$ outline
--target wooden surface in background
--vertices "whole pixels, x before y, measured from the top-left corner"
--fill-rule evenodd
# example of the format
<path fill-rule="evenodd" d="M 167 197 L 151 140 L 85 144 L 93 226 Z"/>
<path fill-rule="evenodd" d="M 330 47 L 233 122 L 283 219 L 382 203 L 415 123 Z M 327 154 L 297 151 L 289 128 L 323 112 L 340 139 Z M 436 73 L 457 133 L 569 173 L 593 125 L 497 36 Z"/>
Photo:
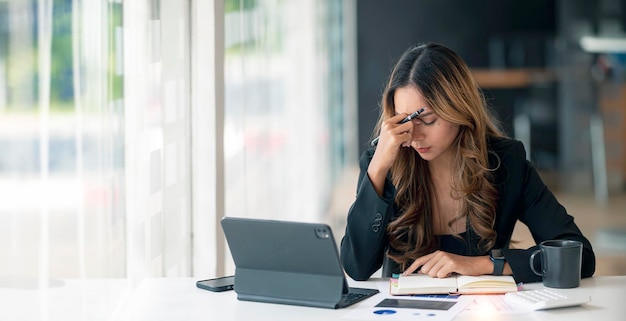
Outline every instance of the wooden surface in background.
<path fill-rule="evenodd" d="M 499 69 L 491 69 L 473 68 L 471 71 L 473 76 L 481 88 L 489 88 L 493 89 L 502 88 L 524 88 L 536 83 L 552 82 L 556 80 L 556 72 L 552 70 L 540 68 Z"/>

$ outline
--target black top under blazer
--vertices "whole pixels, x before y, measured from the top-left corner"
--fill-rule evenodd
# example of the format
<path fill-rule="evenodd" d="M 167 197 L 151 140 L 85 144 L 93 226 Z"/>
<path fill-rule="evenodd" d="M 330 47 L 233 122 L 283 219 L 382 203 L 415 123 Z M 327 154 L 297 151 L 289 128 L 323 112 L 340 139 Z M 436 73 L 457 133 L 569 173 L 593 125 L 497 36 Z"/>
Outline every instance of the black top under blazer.
<path fill-rule="evenodd" d="M 537 245 L 544 240 L 559 239 L 577 240 L 583 243 L 582 268 L 582 277 L 591 277 L 595 270 L 595 256 L 590 243 L 582 234 L 574 221 L 543 182 L 534 167 L 526 159 L 526 152 L 521 142 L 511 139 L 495 138 L 489 140 L 489 148 L 498 158 L 490 153 L 489 160 L 492 168 L 497 168 L 494 173 L 495 184 L 499 192 L 494 229 L 497 234 L 494 249 L 501 249 L 513 272 L 516 282 L 538 282 L 542 279 L 531 271 L 528 257 L 539 247 L 536 245 L 528 249 L 517 249 L 509 248 L 512 233 L 518 220 L 527 225 Z M 367 175 L 367 169 L 374 153 L 374 147 L 364 152 L 360 160 L 360 174 L 358 179 L 356 199 L 349 210 L 345 234 L 341 242 L 341 260 L 346 273 L 353 279 L 359 281 L 367 279 L 383 266 L 383 277 L 389 277 L 393 273 L 399 273 L 399 265 L 387 257 L 386 253 L 389 249 L 388 235 L 386 229 L 389 222 L 401 215 L 394 202 L 395 188 L 388 177 L 386 181 L 382 198 L 378 196 Z M 467 246 L 466 252 L 461 254 L 475 256 L 488 255 L 489 251 L 480 251 L 477 247 L 477 236 L 468 228 L 465 239 Z M 453 249 L 439 248 L 448 252 L 459 252 Z M 536 264 L 537 270 L 541 270 L 538 258 Z"/>

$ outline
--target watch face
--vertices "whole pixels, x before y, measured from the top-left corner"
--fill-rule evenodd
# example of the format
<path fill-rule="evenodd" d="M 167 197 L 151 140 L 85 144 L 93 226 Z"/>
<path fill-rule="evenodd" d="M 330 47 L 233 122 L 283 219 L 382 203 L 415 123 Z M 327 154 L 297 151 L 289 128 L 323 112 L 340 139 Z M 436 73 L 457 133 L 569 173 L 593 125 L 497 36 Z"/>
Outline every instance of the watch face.
<path fill-rule="evenodd" d="M 491 256 L 495 259 L 504 259 L 504 258 L 500 249 L 495 249 L 491 251 Z"/>

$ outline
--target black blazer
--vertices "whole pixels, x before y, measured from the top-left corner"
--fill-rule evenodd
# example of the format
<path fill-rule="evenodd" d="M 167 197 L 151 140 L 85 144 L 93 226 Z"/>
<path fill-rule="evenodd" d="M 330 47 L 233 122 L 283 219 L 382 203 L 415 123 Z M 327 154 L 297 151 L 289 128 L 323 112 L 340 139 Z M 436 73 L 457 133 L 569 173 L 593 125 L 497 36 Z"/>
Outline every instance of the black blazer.
<path fill-rule="evenodd" d="M 520 142 L 512 139 L 497 138 L 489 140 L 489 149 L 499 156 L 490 155 L 490 162 L 493 168 L 497 167 L 494 176 L 499 195 L 494 228 L 497 234 L 494 248 L 501 248 L 517 282 L 541 282 L 541 277 L 534 274 L 529 266 L 529 258 L 533 251 L 539 248 L 536 245 L 528 249 L 515 249 L 509 248 L 512 232 L 518 220 L 527 225 L 536 243 L 552 239 L 562 239 L 577 240 L 583 243 L 582 277 L 591 277 L 595 270 L 595 256 L 590 243 L 582 234 L 574 221 L 543 182 L 534 167 L 527 161 L 524 147 Z M 397 218 L 400 214 L 394 203 L 395 188 L 389 179 L 386 180 L 382 198 L 376 193 L 367 175 L 367 169 L 374 152 L 373 148 L 364 152 L 360 160 L 360 173 L 358 181 L 356 199 L 349 210 L 345 234 L 341 242 L 341 260 L 347 274 L 355 280 L 366 280 L 384 264 L 382 276 L 387 277 L 393 272 L 399 272 L 399 265 L 386 256 L 389 246 L 386 228 L 390 220 Z M 488 255 L 477 250 L 468 255 Z M 477 238 L 469 238 L 469 242 L 475 243 Z M 470 244 L 471 248 L 477 249 L 476 244 Z M 538 259 L 535 266 L 540 270 Z"/>

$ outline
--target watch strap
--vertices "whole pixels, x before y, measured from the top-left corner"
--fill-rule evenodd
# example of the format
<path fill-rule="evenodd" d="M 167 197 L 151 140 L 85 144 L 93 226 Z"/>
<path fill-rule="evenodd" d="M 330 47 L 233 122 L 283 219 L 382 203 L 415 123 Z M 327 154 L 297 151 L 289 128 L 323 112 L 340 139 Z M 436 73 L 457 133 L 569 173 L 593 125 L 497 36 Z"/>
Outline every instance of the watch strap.
<path fill-rule="evenodd" d="M 491 274 L 499 276 L 503 274 L 505 260 L 503 256 L 494 257 L 493 252 L 494 251 L 490 252 L 490 258 L 494 265 L 493 273 Z M 497 252 L 501 253 L 499 250 Z"/>

